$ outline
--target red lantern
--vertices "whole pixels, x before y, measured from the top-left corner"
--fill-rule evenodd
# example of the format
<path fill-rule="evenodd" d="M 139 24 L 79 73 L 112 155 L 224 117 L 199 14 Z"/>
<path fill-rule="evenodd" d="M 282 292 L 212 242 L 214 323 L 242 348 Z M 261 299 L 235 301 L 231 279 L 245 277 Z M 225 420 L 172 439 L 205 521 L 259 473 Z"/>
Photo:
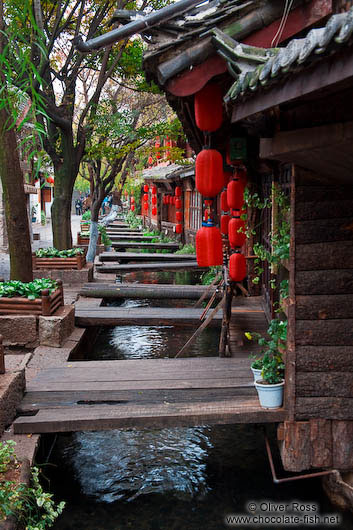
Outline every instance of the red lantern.
<path fill-rule="evenodd" d="M 146 202 L 148 201 L 148 195 L 146 192 L 143 196 L 143 201 Z"/>
<path fill-rule="evenodd" d="M 157 193 L 157 188 L 154 184 L 154 186 L 152 186 L 152 195 L 156 195 Z"/>
<path fill-rule="evenodd" d="M 144 202 L 144 210 L 147 211 L 148 211 L 148 203 L 146 202 Z"/>
<path fill-rule="evenodd" d="M 227 200 L 227 192 L 225 189 L 221 194 L 221 210 L 225 212 L 230 210 L 229 209 L 229 208 Z"/>
<path fill-rule="evenodd" d="M 176 203 L 176 197 L 175 196 L 171 196 L 171 203 L 175 205 Z"/>
<path fill-rule="evenodd" d="M 152 204 L 155 206 L 157 203 L 157 197 L 156 196 L 152 196 Z"/>
<path fill-rule="evenodd" d="M 195 94 L 194 99 L 195 120 L 197 126 L 200 130 L 209 132 L 216 131 L 221 126 L 223 118 L 223 105 L 222 92 L 220 86 L 214 83 L 209 83 L 203 87 L 200 91 Z"/>
<path fill-rule="evenodd" d="M 180 224 L 176 224 L 175 228 L 175 232 L 178 234 L 181 234 L 182 232 L 182 224 L 178 223 Z"/>
<path fill-rule="evenodd" d="M 195 173 L 196 187 L 200 194 L 210 198 L 214 197 L 222 190 L 224 182 L 223 173 L 223 162 L 222 155 L 217 151 L 213 149 L 203 149 L 196 157 Z"/>
<path fill-rule="evenodd" d="M 154 206 L 152 209 L 152 215 L 155 216 L 157 215 L 157 208 Z"/>
<path fill-rule="evenodd" d="M 149 189 L 149 187 L 146 183 L 143 188 L 144 192 L 147 193 L 148 193 Z"/>
<path fill-rule="evenodd" d="M 228 233 L 228 227 L 230 220 L 230 216 L 228 215 L 222 215 L 221 218 L 221 233 L 225 235 L 229 234 Z"/>
<path fill-rule="evenodd" d="M 134 211 L 135 210 L 135 206 L 136 205 L 132 204 L 130 209 L 132 210 L 130 211 Z"/>
<path fill-rule="evenodd" d="M 135 202 L 134 196 L 133 198 L 132 196 L 130 200 L 131 204 L 134 204 Z"/>
<path fill-rule="evenodd" d="M 244 184 L 239 180 L 232 180 L 227 187 L 227 201 L 230 208 L 239 210 L 242 209 L 244 201 Z"/>
<path fill-rule="evenodd" d="M 243 281 L 246 277 L 247 273 L 246 260 L 243 254 L 239 253 L 235 253 L 230 256 L 229 263 L 229 276 L 232 281 L 239 282 Z"/>
<path fill-rule="evenodd" d="M 197 262 L 200 267 L 222 265 L 223 261 L 222 243 L 222 239 L 220 231 L 210 223 L 208 225 L 204 226 L 197 231 L 196 238 L 196 252 Z"/>
<path fill-rule="evenodd" d="M 181 197 L 182 193 L 182 188 L 180 186 L 176 186 L 175 191 L 175 196 L 177 197 Z"/>
<path fill-rule="evenodd" d="M 177 209 L 181 209 L 182 205 L 182 203 L 180 199 L 178 198 L 176 198 L 175 201 L 175 205 Z"/>
<path fill-rule="evenodd" d="M 230 244 L 233 248 L 237 247 L 241 247 L 245 242 L 246 238 L 246 233 L 242 231 L 245 229 L 245 222 L 238 217 L 235 217 L 230 220 L 228 228 L 228 235 Z M 240 233 L 239 230 L 242 230 Z"/>
<path fill-rule="evenodd" d="M 148 165 L 151 166 L 153 165 L 153 157 L 150 155 L 148 159 Z"/>
<path fill-rule="evenodd" d="M 176 220 L 179 222 L 183 220 L 183 213 L 181 211 L 177 211 L 176 214 Z"/>

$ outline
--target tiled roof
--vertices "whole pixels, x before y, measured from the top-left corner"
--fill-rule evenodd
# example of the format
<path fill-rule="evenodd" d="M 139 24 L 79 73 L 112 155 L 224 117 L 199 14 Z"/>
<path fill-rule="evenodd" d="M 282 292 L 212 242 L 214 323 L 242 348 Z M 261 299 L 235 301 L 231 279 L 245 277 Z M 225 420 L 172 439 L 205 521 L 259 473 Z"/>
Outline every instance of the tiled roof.
<path fill-rule="evenodd" d="M 208 0 L 210 1 L 200 2 L 200 5 L 190 7 L 181 15 L 175 15 L 173 18 L 161 23 L 156 27 L 147 28 L 142 34 L 146 41 L 155 46 L 151 48 L 155 51 L 161 52 L 168 48 L 177 46 L 181 43 L 194 39 L 203 35 L 223 21 L 233 17 L 238 17 L 240 18 L 250 11 L 255 9 L 260 4 L 260 0 Z M 113 21 L 125 24 L 145 16 L 148 13 L 124 10 L 116 10 L 113 16 Z"/>
<path fill-rule="evenodd" d="M 181 176 L 181 174 L 188 171 L 193 165 L 188 166 L 175 164 L 171 164 L 167 166 L 156 166 L 148 169 L 143 170 L 142 175 L 143 179 L 165 180 L 171 177 L 176 176 Z"/>
<path fill-rule="evenodd" d="M 219 54 L 227 60 L 229 71 L 236 80 L 229 90 L 225 97 L 226 102 L 236 100 L 243 97 L 247 97 L 262 87 L 272 86 L 288 75 L 296 72 L 319 60 L 323 57 L 340 51 L 344 45 L 353 41 L 353 7 L 347 12 L 332 16 L 325 27 L 310 30 L 306 38 L 292 39 L 286 47 L 273 49 L 258 48 L 242 44 L 234 40 L 217 29 L 213 30 L 213 42 Z"/>

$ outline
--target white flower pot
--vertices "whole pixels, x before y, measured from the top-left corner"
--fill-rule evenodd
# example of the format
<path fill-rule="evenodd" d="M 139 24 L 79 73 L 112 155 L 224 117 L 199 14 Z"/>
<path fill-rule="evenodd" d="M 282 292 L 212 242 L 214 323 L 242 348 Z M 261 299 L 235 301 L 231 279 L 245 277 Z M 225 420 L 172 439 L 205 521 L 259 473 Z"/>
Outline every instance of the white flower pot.
<path fill-rule="evenodd" d="M 263 408 L 272 409 L 281 407 L 283 402 L 283 396 L 284 380 L 280 383 L 276 384 L 265 384 L 260 381 L 262 380 L 256 380 L 255 384 L 259 397 L 260 404 Z"/>
<path fill-rule="evenodd" d="M 260 369 L 256 369 L 252 367 L 251 366 L 251 370 L 253 374 L 254 378 L 254 384 L 256 381 L 257 380 L 261 379 L 261 374 L 262 370 Z"/>

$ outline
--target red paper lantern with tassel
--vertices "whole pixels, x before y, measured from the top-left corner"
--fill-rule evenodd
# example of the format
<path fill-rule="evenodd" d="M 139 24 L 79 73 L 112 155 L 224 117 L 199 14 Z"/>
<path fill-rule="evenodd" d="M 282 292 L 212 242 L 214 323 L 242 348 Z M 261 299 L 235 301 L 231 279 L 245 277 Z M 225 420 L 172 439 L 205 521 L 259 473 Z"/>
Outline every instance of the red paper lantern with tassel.
<path fill-rule="evenodd" d="M 181 199 L 177 198 L 175 200 L 175 205 L 177 209 L 181 209 L 182 205 Z"/>
<path fill-rule="evenodd" d="M 177 211 L 176 214 L 176 220 L 179 222 L 183 220 L 183 213 L 181 211 Z"/>
<path fill-rule="evenodd" d="M 230 256 L 229 263 L 229 276 L 231 280 L 235 282 L 239 282 L 243 281 L 246 277 L 247 273 L 246 266 L 246 260 L 243 254 L 236 252 L 238 253 L 234 253 Z"/>
<path fill-rule="evenodd" d="M 130 211 L 134 211 L 135 210 L 135 206 L 136 205 L 132 204 L 130 209 L 132 210 Z"/>
<path fill-rule="evenodd" d="M 195 181 L 198 192 L 205 197 L 212 198 L 219 194 L 223 187 L 224 182 L 223 173 L 223 162 L 222 155 L 217 150 L 211 149 L 204 149 L 196 156 L 195 173 Z"/>
<path fill-rule="evenodd" d="M 148 202 L 148 195 L 146 192 L 143 196 L 143 200 L 144 202 Z"/>
<path fill-rule="evenodd" d="M 210 220 L 206 223 L 203 223 L 203 227 L 198 230 L 196 236 L 196 252 L 197 262 L 200 267 L 204 267 L 222 265 L 223 261 L 222 242 L 222 237 L 219 229 L 214 226 Z"/>
<path fill-rule="evenodd" d="M 225 189 L 221 194 L 221 210 L 225 212 L 229 211 L 229 208 L 227 200 L 227 192 Z"/>
<path fill-rule="evenodd" d="M 154 186 L 152 186 L 152 194 L 155 195 L 157 194 L 157 188 L 154 184 Z"/>
<path fill-rule="evenodd" d="M 195 94 L 194 99 L 195 121 L 198 128 L 203 131 L 212 132 L 217 130 L 221 126 L 223 118 L 223 101 L 221 87 L 215 83 L 210 83 L 206 85 L 199 91 Z"/>
<path fill-rule="evenodd" d="M 180 186 L 176 186 L 175 191 L 175 196 L 177 197 L 181 197 L 182 193 L 182 188 Z"/>
<path fill-rule="evenodd" d="M 244 244 L 246 239 L 245 228 L 245 222 L 241 219 L 239 217 L 235 217 L 230 220 L 228 228 L 228 235 L 230 244 L 232 248 L 240 247 Z"/>
<path fill-rule="evenodd" d="M 175 231 L 177 234 L 181 234 L 182 232 L 182 224 L 178 223 L 178 225 L 177 223 L 175 227 Z"/>
<path fill-rule="evenodd" d="M 230 220 L 231 219 L 229 215 L 222 215 L 221 218 L 220 229 L 221 227 L 221 233 L 224 235 L 228 235 L 228 228 Z"/>
<path fill-rule="evenodd" d="M 146 183 L 143 188 L 144 192 L 147 193 L 148 193 L 149 189 L 149 187 Z"/>
<path fill-rule="evenodd" d="M 241 210 L 243 206 L 244 200 L 244 184 L 239 180 L 232 180 L 227 187 L 227 201 L 230 208 L 235 209 Z"/>
<path fill-rule="evenodd" d="M 151 200 L 153 205 L 155 206 L 157 203 L 157 197 L 154 195 Z"/>
<path fill-rule="evenodd" d="M 157 215 L 157 208 L 154 206 L 152 209 L 152 215 L 155 216 Z"/>

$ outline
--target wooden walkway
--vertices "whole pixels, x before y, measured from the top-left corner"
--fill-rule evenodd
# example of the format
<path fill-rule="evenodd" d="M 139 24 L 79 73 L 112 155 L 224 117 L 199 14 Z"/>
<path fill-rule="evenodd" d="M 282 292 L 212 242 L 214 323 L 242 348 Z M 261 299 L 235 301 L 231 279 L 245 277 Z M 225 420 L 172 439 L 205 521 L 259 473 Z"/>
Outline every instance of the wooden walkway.
<path fill-rule="evenodd" d="M 129 262 L 145 261 L 146 262 L 153 261 L 166 262 L 170 261 L 174 262 L 179 261 L 186 261 L 190 260 L 195 261 L 195 254 L 186 254 L 180 255 L 172 253 L 167 253 L 163 254 L 157 253 L 126 252 L 104 252 L 98 255 L 101 262 L 115 262 L 117 261 L 126 263 Z"/>
<path fill-rule="evenodd" d="M 198 300 L 207 290 L 209 286 L 193 285 L 180 285 L 158 284 L 118 283 L 120 284 L 110 283 L 101 283 L 91 282 L 84 285 L 79 292 L 81 296 L 97 298 L 131 298 L 136 299 L 140 298 L 153 299 L 167 298 L 174 299 L 191 299 Z M 211 288 L 208 292 L 207 299 L 214 294 L 215 288 Z"/>
<path fill-rule="evenodd" d="M 29 384 L 18 413 L 23 414 L 14 421 L 14 434 L 61 432 L 89 430 L 106 430 L 118 428 L 156 428 L 213 424 L 256 423 L 279 422 L 284 420 L 285 414 L 283 409 L 265 410 L 260 407 L 253 384 L 249 359 L 194 358 L 190 359 L 162 359 L 107 361 L 72 362 L 61 368 L 53 368 L 41 371 Z"/>
<path fill-rule="evenodd" d="M 75 319 L 76 325 L 80 327 L 130 325 L 153 326 L 157 325 L 194 326 L 201 323 L 200 318 L 204 310 L 203 308 L 188 308 L 144 307 L 123 308 L 115 307 L 106 307 L 102 306 L 93 308 L 89 307 L 85 308 L 82 303 L 76 308 L 75 315 Z M 221 311 L 214 318 L 211 325 L 219 326 L 222 318 Z"/>
<path fill-rule="evenodd" d="M 153 239 L 156 239 L 156 236 L 133 235 L 122 235 L 119 234 L 115 235 L 111 235 L 109 236 L 112 241 L 112 242 L 119 243 L 120 241 L 123 242 L 131 241 L 136 242 L 152 242 Z"/>
<path fill-rule="evenodd" d="M 120 241 L 118 242 L 113 242 L 112 245 L 113 248 L 124 249 L 128 248 L 131 249 L 141 249 L 158 250 L 162 250 L 168 249 L 166 250 L 174 251 L 179 249 L 179 243 L 154 243 L 132 242 Z"/>
<path fill-rule="evenodd" d="M 117 274 L 123 272 L 127 273 L 132 272 L 137 272 L 144 271 L 142 272 L 173 271 L 181 271 L 196 270 L 203 271 L 207 269 L 203 268 L 200 268 L 196 261 L 189 260 L 170 262 L 159 261 L 154 263 L 149 263 L 147 259 L 146 262 L 123 264 L 105 264 L 99 265 L 99 263 L 96 264 L 96 268 L 98 273 Z"/>

